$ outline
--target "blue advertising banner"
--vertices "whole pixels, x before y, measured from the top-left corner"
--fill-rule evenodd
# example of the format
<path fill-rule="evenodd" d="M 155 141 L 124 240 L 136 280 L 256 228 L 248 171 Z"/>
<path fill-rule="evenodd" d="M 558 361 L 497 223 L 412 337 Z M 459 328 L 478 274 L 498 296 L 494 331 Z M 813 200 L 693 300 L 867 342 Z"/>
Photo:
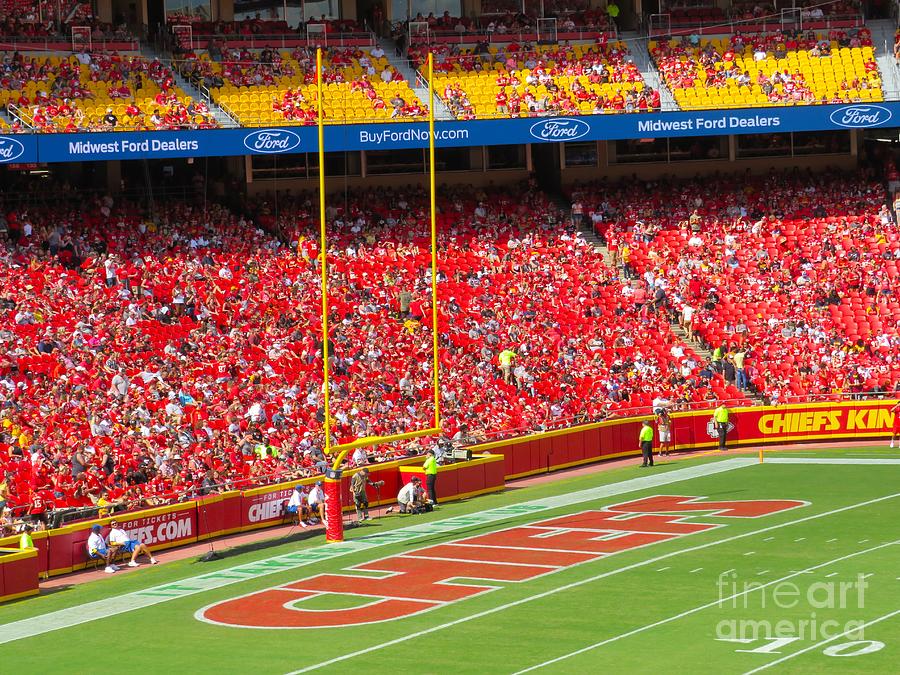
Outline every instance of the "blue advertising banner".
<path fill-rule="evenodd" d="M 29 135 L 12 135 L 6 136 L 0 135 L 0 164 L 15 164 L 34 163 L 38 161 L 38 143 L 36 137 Z"/>
<path fill-rule="evenodd" d="M 895 126 L 893 120 L 900 121 L 900 101 L 877 104 L 834 105 L 639 114 L 620 114 L 573 117 L 440 122 L 435 124 L 435 142 L 438 147 L 449 147 L 648 138 L 881 128 Z M 68 134 L 5 137 L 0 152 L 22 161 L 59 162 L 296 153 L 317 151 L 317 131 L 314 126 L 255 129 Z M 429 131 L 426 122 L 384 124 L 330 125 L 325 128 L 325 151 L 385 150 L 427 147 Z M 35 143 L 37 147 L 37 158 L 27 159 Z M 0 161 L 15 161 L 3 156 Z"/>

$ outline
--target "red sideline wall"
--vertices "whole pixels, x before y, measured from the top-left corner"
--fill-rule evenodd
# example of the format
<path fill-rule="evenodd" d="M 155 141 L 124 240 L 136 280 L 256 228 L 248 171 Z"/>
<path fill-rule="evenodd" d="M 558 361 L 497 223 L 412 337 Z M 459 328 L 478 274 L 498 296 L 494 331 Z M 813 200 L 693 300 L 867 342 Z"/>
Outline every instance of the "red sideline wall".
<path fill-rule="evenodd" d="M 438 481 L 439 499 L 461 498 L 502 488 L 503 481 L 611 458 L 639 455 L 637 436 L 643 417 L 610 420 L 551 432 L 473 446 L 474 453 L 489 452 L 497 457 L 474 457 L 471 464 L 441 467 Z M 313 479 L 215 495 L 192 501 L 116 516 L 133 537 L 158 550 L 232 533 L 273 526 L 284 522 L 281 507 L 296 483 L 309 484 Z M 733 409 L 728 440 L 729 446 L 832 440 L 880 439 L 889 437 L 895 419 L 890 410 L 896 400 L 869 402 L 822 403 Z M 59 575 L 87 566 L 86 542 L 94 522 L 107 527 L 109 518 L 81 522 L 34 535 L 35 550 L 27 559 L 37 575 Z M 676 450 L 706 449 L 717 446 L 710 424 L 711 411 L 673 414 L 673 436 Z M 393 503 L 402 484 L 421 467 L 422 458 L 410 458 L 369 466 L 372 481 L 386 481 L 379 494 L 369 487 L 372 505 Z M 356 469 L 350 469 L 342 477 L 342 501 L 350 509 L 349 482 Z M 0 538 L 0 548 L 17 549 L 18 537 Z M 0 569 L 4 559 L 14 562 L 9 556 L 0 556 Z"/>
<path fill-rule="evenodd" d="M 438 467 L 438 477 L 436 481 L 436 489 L 438 501 L 449 501 L 468 498 L 480 495 L 503 490 L 505 485 L 504 472 L 504 457 L 500 455 L 491 455 L 483 457 L 473 457 L 471 461 Z M 402 484 L 407 483 L 414 476 L 418 476 L 422 481 L 423 489 L 426 484 L 426 478 L 421 464 L 399 467 Z"/>
<path fill-rule="evenodd" d="M 39 570 L 37 549 L 23 549 L 2 547 L 0 551 L 0 603 L 39 593 L 38 582 Z"/>
<path fill-rule="evenodd" d="M 727 439 L 730 447 L 750 445 L 838 440 L 855 440 L 889 438 L 894 422 L 894 414 L 889 411 L 897 400 L 884 400 L 738 408 L 732 409 L 730 430 Z M 473 452 L 487 451 L 505 456 L 505 476 L 507 480 L 618 457 L 639 455 L 638 436 L 641 423 L 651 415 L 611 420 L 528 436 L 480 444 L 472 447 Z M 711 411 L 673 413 L 673 440 L 676 450 L 692 450 L 714 448 L 717 444 L 717 437 L 711 425 Z"/>
<path fill-rule="evenodd" d="M 117 515 L 116 519 L 132 538 L 146 544 L 156 551 L 238 532 L 270 527 L 284 523 L 283 507 L 296 484 L 308 485 L 315 482 L 314 478 L 242 491 L 233 491 L 176 504 Z M 29 555 L 35 569 L 34 576 L 54 576 L 82 569 L 95 563 L 88 558 L 86 543 L 93 525 L 100 524 L 106 537 L 111 517 L 78 522 L 55 529 L 32 534 L 35 547 Z M 402 485 L 400 468 L 411 463 L 422 465 L 422 457 L 413 457 L 369 466 L 371 481 L 385 481 L 380 488 L 368 488 L 372 505 L 393 503 Z M 349 488 L 350 479 L 358 469 L 350 469 L 344 473 L 342 480 L 342 500 L 345 510 L 353 508 Z M 18 550 L 19 536 L 0 539 L 0 547 Z M 12 560 L 7 556 L 0 556 L 0 567 L 4 560 Z"/>

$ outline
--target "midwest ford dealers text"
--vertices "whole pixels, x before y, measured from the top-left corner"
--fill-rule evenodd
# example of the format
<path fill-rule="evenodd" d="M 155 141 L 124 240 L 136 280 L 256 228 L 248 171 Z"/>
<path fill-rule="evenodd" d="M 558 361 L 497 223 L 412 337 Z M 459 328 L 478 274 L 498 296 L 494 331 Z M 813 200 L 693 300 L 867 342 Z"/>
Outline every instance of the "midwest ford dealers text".
<path fill-rule="evenodd" d="M 762 129 L 770 129 L 780 127 L 781 121 L 780 117 L 757 116 L 724 116 L 719 117 L 699 116 L 692 119 L 677 120 L 643 120 L 638 122 L 638 132 L 694 131 L 757 128 Z"/>
<path fill-rule="evenodd" d="M 133 141 L 126 139 L 107 142 L 77 141 L 68 143 L 69 154 L 76 155 L 111 154 L 125 153 L 125 154 L 146 152 L 199 151 L 199 144 L 198 140 L 187 140 L 176 138 L 171 140 L 159 139 L 149 139 Z"/>

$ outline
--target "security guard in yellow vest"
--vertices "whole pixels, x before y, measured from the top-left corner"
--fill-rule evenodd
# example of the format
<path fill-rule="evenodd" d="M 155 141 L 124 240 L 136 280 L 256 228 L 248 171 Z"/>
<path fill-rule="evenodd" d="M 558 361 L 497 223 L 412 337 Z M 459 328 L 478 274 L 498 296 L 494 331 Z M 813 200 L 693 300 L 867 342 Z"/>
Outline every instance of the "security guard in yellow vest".
<path fill-rule="evenodd" d="M 423 465 L 423 469 L 426 476 L 426 485 L 429 499 L 435 507 L 438 503 L 436 491 L 436 483 L 438 468 L 434 450 L 429 449 L 426 453 L 426 458 Z"/>
<path fill-rule="evenodd" d="M 645 420 L 642 425 L 639 435 L 640 448 L 642 452 L 643 463 L 640 467 L 651 467 L 654 465 L 652 452 L 653 444 L 653 428 L 649 420 Z"/>
<path fill-rule="evenodd" d="M 726 451 L 726 438 L 729 424 L 730 412 L 723 402 L 719 402 L 719 404 L 714 411 L 713 416 L 714 425 L 718 435 L 718 451 Z"/>
<path fill-rule="evenodd" d="M 31 525 L 25 525 L 24 529 L 20 537 L 19 544 L 19 548 L 23 550 L 35 547 L 31 535 L 33 528 Z"/>

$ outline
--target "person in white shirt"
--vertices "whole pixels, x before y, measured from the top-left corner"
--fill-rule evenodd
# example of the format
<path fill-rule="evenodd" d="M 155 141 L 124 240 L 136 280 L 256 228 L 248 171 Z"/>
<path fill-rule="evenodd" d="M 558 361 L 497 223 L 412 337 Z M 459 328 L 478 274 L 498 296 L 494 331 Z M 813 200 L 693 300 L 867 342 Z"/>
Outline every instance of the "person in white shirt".
<path fill-rule="evenodd" d="M 354 465 L 358 467 L 364 466 L 369 463 L 368 456 L 364 448 L 360 447 L 355 450 L 352 456 L 352 460 Z"/>
<path fill-rule="evenodd" d="M 421 486 L 421 479 L 417 476 L 413 476 L 410 482 L 405 485 L 400 491 L 397 498 L 400 513 L 418 513 L 424 506 L 424 492 Z M 393 507 L 390 507 L 386 513 L 393 512 Z"/>
<path fill-rule="evenodd" d="M 126 531 L 121 528 L 116 520 L 110 521 L 109 547 L 113 552 L 122 551 L 127 552 L 132 554 L 131 559 L 128 564 L 129 567 L 136 567 L 140 565 L 136 560 L 139 555 L 146 555 L 149 559 L 152 565 L 158 564 L 158 562 L 152 554 L 147 546 L 138 542 L 138 540 L 131 539 Z"/>
<path fill-rule="evenodd" d="M 87 544 L 87 549 L 88 557 L 92 559 L 99 558 L 104 558 L 106 565 L 104 571 L 109 574 L 115 573 L 120 568 L 111 562 L 116 551 L 107 545 L 106 539 L 102 536 L 102 525 L 96 524 L 91 527 L 91 534 L 88 539 Z"/>
<path fill-rule="evenodd" d="M 309 509 L 304 503 L 304 494 L 300 485 L 295 486 L 286 508 L 286 512 L 292 515 L 295 524 L 299 523 L 301 527 L 305 528 L 309 527 L 307 522 L 309 515 Z"/>
<path fill-rule="evenodd" d="M 310 512 L 318 515 L 322 523 L 327 525 L 326 519 L 325 504 L 326 496 L 323 487 L 324 482 L 319 479 L 311 489 L 307 497 Z"/>

